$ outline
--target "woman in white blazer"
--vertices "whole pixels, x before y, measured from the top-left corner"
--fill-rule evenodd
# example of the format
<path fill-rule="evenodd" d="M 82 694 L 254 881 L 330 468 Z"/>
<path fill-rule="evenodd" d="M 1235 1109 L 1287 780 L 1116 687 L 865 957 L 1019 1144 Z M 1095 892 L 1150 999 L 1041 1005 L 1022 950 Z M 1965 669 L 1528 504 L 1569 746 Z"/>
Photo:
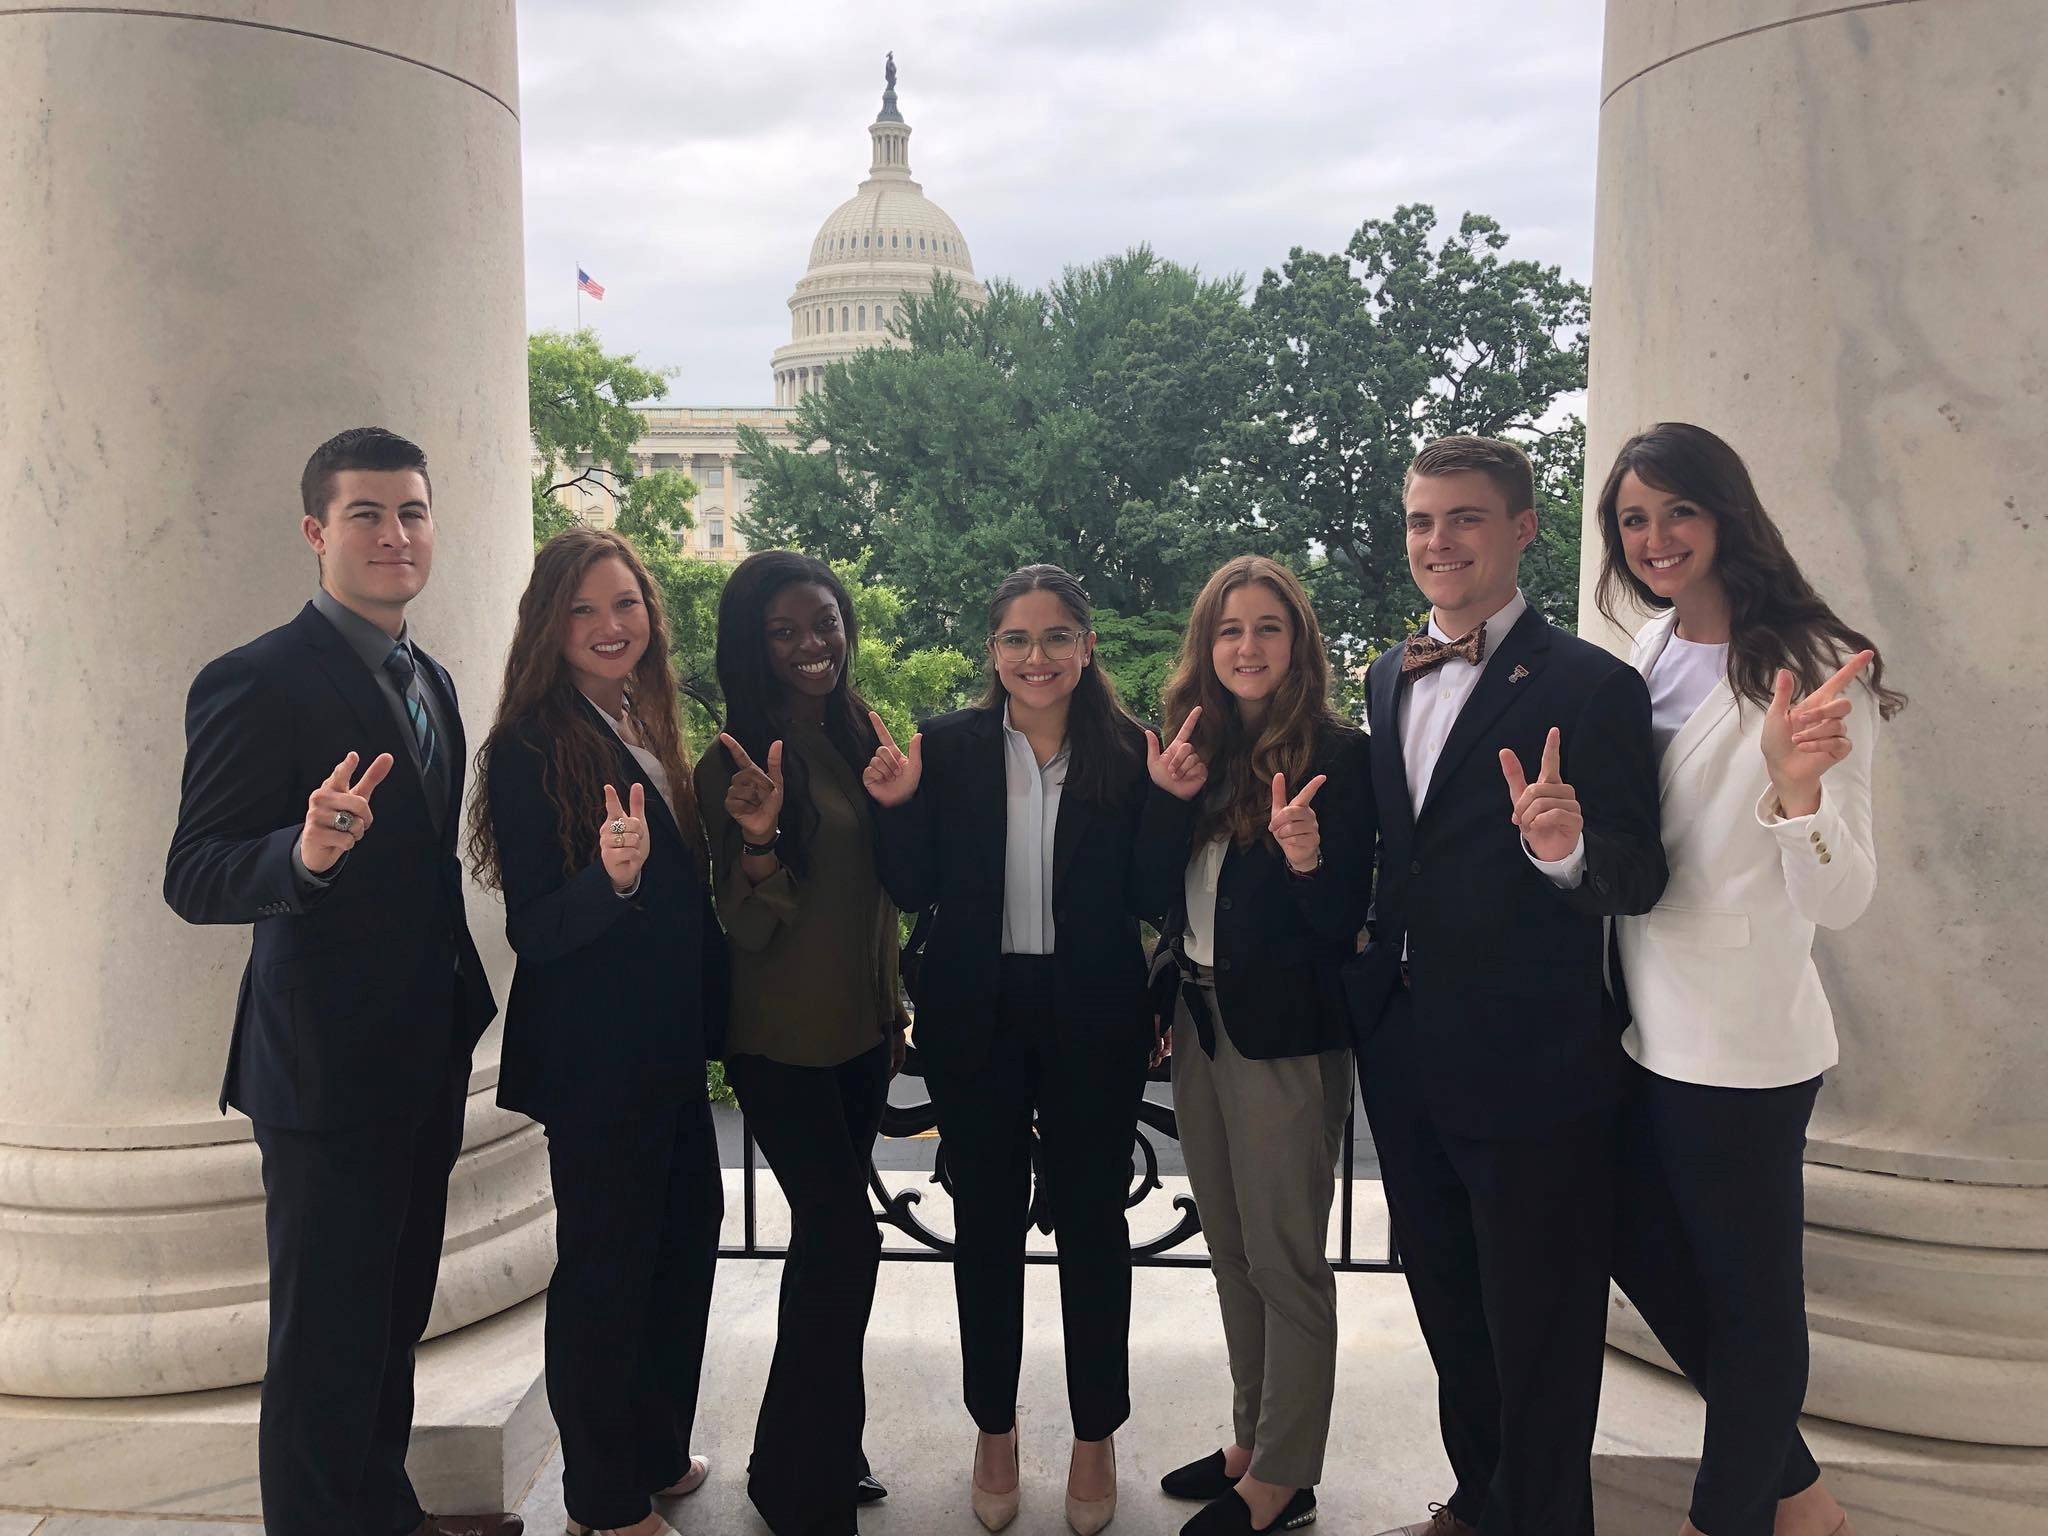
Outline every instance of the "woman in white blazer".
<path fill-rule="evenodd" d="M 1630 1023 L 1622 1042 L 1632 1060 L 1614 1265 L 1616 1279 L 1707 1401 L 1705 1438 L 1684 1536 L 1852 1536 L 1797 1428 L 1808 1372 L 1802 1253 L 1804 1136 L 1823 1073 L 1838 1060 L 1831 1012 L 1810 952 L 1816 927 L 1844 928 L 1864 912 L 1876 885 L 1870 784 L 1878 726 L 1905 702 L 1882 684 L 1882 663 L 1866 638 L 1843 623 L 1810 587 L 1760 503 L 1742 459 L 1710 431 L 1664 422 L 1624 444 L 1598 502 L 1605 557 L 1597 598 L 1610 619 L 1627 597 L 1657 614 L 1637 637 L 1632 661 L 1648 682 L 1660 765 L 1662 833 L 1671 875 L 1660 902 L 1647 914 L 1615 920 Z"/>

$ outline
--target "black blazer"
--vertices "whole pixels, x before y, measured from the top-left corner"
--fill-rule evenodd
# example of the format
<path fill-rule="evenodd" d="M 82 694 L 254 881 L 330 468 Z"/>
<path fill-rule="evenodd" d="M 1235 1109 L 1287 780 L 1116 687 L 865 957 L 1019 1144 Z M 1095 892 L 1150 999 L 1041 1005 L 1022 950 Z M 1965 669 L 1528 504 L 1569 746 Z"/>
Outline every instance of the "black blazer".
<path fill-rule="evenodd" d="M 1248 847 L 1228 846 L 1219 877 L 1214 929 L 1214 989 L 1231 1042 L 1245 1058 L 1262 1060 L 1310 1054 L 1351 1045 L 1351 1031 L 1340 980 L 1341 968 L 1354 957 L 1371 897 L 1371 857 L 1377 825 L 1367 737 L 1352 728 L 1329 726 L 1320 731 L 1305 782 L 1319 772 L 1329 778 L 1314 800 L 1325 862 L 1312 876 L 1294 876 L 1272 839 L 1262 835 Z M 1186 930 L 1185 871 L 1191 857 L 1198 806 L 1152 787 L 1138 841 L 1145 888 L 1168 899 L 1162 941 L 1180 949 Z"/>
<path fill-rule="evenodd" d="M 1639 673 L 1609 653 L 1549 625 L 1531 608 L 1500 643 L 1455 722 L 1419 811 L 1411 804 L 1401 743 L 1401 645 L 1380 656 L 1368 671 L 1371 756 L 1380 834 L 1372 943 L 1344 973 L 1362 1049 L 1368 1047 L 1398 984 L 1404 940 L 1412 986 L 1419 1085 L 1440 1124 L 1470 1135 L 1530 1134 L 1608 1103 L 1618 1093 L 1622 1020 L 1602 986 L 1603 916 L 1644 912 L 1654 905 L 1667 881 L 1647 689 Z M 1550 727 L 1560 728 L 1562 770 L 1583 808 L 1587 864 L 1581 885 L 1565 891 L 1534 867 L 1520 841 L 1497 751 L 1511 747 L 1533 774 Z"/>
<path fill-rule="evenodd" d="M 613 1116 L 705 1094 L 705 1056 L 720 1049 L 730 992 L 726 942 L 712 911 L 702 847 L 691 850 L 665 802 L 625 745 L 616 741 L 616 786 L 624 803 L 632 783 L 643 784 L 650 851 L 634 896 L 618 897 L 596 851 L 603 806 L 589 808 L 591 859 L 572 875 L 564 874 L 554 807 L 543 790 L 542 769 L 549 746 L 536 727 L 527 723 L 502 734 L 490 749 L 488 792 L 506 903 L 508 940 L 518 957 L 508 1004 L 497 1103 L 546 1123 Z M 612 737 L 611 728 L 579 697 L 592 725 Z"/>
<path fill-rule="evenodd" d="M 916 1002 L 916 1043 L 930 1071 L 971 1071 L 984 1059 L 995 1024 L 1000 978 L 1006 856 L 1007 800 L 1002 711 L 970 708 L 923 723 L 921 788 L 906 805 L 877 814 L 878 865 L 884 888 L 900 910 L 936 909 L 921 961 Z M 1107 798 L 1093 801 L 1063 789 L 1054 832 L 1055 1001 L 1063 1049 L 1081 1053 L 1129 1053 L 1142 1060 L 1151 1039 L 1151 1014 L 1138 916 L 1156 919 L 1162 908 L 1140 899 L 1134 854 L 1137 831 L 1149 785 L 1141 736 L 1131 731 L 1131 751 Z"/>
<path fill-rule="evenodd" d="M 466 923 L 463 879 L 456 851 L 466 754 L 452 679 L 423 651 L 418 657 L 445 705 L 451 790 L 443 823 L 436 828 L 425 787 L 381 687 L 342 635 L 309 602 L 292 621 L 207 664 L 189 690 L 180 810 L 166 862 L 164 898 L 188 923 L 254 924 L 251 956 L 242 978 L 221 1099 L 257 1121 L 292 1129 L 323 1130 L 424 1113 L 466 1059 L 497 1009 Z M 373 795 L 374 827 L 332 871 L 331 886 L 303 894 L 291 863 L 311 792 L 352 749 L 364 764 L 387 751 L 397 764 Z"/>

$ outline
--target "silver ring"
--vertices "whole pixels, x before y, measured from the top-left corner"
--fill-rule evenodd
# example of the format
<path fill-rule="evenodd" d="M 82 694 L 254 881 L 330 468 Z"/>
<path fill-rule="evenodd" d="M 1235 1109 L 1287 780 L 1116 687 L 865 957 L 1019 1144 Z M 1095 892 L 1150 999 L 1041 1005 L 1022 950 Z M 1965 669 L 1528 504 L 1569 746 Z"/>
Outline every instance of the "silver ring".
<path fill-rule="evenodd" d="M 334 830 L 346 832 L 351 829 L 355 821 L 353 813 L 343 810 L 338 810 L 333 813 L 332 825 Z"/>
<path fill-rule="evenodd" d="M 625 830 L 625 824 L 623 820 L 615 820 L 612 824 L 611 830 L 617 835 L 622 835 Z"/>

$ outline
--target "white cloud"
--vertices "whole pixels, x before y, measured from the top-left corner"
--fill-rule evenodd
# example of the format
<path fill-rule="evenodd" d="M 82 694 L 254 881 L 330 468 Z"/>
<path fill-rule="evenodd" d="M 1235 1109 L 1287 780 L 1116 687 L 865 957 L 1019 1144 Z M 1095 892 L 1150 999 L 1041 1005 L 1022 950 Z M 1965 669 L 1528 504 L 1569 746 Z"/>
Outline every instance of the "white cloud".
<path fill-rule="evenodd" d="M 1239 270 L 1253 283 L 1294 246 L 1339 250 L 1359 223 L 1406 202 L 1431 202 L 1447 222 L 1469 208 L 1494 215 L 1513 236 L 1508 252 L 1556 263 L 1582 281 L 1590 276 L 1601 0 L 1349 0 L 1226 5 L 1216 0 L 991 0 L 951 8 L 919 0 L 883 7 L 819 0 L 733 6 L 626 0 L 519 0 L 529 321 L 534 327 L 572 324 L 578 261 L 609 290 L 582 312 L 613 348 L 679 371 L 670 399 L 691 404 L 760 404 L 770 399 L 768 354 L 787 337 L 787 302 L 818 226 L 864 176 L 885 50 L 896 51 L 914 174 L 965 233 L 979 273 L 1040 285 L 1064 267 L 1141 243 L 1212 274 Z"/>

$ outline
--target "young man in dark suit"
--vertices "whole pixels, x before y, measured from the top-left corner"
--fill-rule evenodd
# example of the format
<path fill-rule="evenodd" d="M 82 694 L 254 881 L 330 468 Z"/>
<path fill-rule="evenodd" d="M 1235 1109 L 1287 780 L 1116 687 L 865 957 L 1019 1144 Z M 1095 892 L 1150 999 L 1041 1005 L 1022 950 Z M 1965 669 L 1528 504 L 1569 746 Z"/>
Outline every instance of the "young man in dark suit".
<path fill-rule="evenodd" d="M 518 1536 L 518 1515 L 430 1516 L 421 1510 L 404 1466 L 413 1409 L 413 1351 L 427 1324 L 440 1261 L 449 1173 L 459 1150 L 471 1052 L 496 1007 L 467 927 L 456 846 L 465 752 L 453 681 L 407 634 L 406 607 L 428 580 L 435 536 L 425 456 L 414 444 L 379 428 L 344 431 L 314 452 L 302 476 L 302 533 L 320 561 L 320 589 L 294 620 L 207 664 L 190 689 L 180 814 L 167 859 L 165 897 L 191 923 L 253 924 L 252 954 L 242 980 L 221 1099 L 253 1120 L 267 1195 L 270 1331 L 258 1443 L 263 1515 L 269 1536 Z"/>
<path fill-rule="evenodd" d="M 1362 1084 L 1394 1232 L 1439 1382 L 1439 1419 L 1457 1490 L 1408 1536 L 1586 1536 L 1593 1530 L 1589 1463 L 1602 1364 L 1622 1023 L 1602 984 L 1603 916 L 1647 911 L 1666 883 L 1648 698 L 1640 676 L 1614 656 L 1549 625 L 1517 589 L 1519 558 L 1537 531 L 1530 463 L 1512 443 L 1456 436 L 1429 444 L 1409 468 L 1403 499 L 1410 572 L 1433 608 L 1428 629 L 1376 659 L 1368 674 L 1371 755 L 1380 831 L 1372 941 L 1347 970 Z"/>

